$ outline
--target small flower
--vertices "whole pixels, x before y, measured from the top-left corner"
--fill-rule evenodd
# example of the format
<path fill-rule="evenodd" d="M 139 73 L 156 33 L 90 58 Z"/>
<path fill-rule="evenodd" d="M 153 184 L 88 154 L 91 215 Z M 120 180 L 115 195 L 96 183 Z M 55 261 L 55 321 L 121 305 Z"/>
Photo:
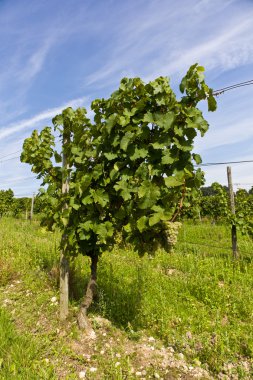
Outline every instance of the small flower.
<path fill-rule="evenodd" d="M 86 371 L 83 371 L 79 372 L 79 379 L 84 379 L 86 376 Z"/>

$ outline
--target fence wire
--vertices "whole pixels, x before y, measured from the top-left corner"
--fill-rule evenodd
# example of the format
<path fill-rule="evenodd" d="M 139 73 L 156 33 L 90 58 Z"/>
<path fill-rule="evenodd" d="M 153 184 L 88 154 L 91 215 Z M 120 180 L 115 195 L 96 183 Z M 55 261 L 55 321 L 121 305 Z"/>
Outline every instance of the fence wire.
<path fill-rule="evenodd" d="M 232 246 L 228 247 L 224 246 L 219 246 L 213 245 L 202 243 L 192 242 L 185 240 L 178 240 L 177 244 L 187 244 L 199 246 L 203 246 L 209 248 L 221 249 L 222 250 L 232 251 Z M 252 251 L 241 251 L 239 248 L 238 250 L 240 254 L 253 254 L 253 249 L 252 247 Z"/>

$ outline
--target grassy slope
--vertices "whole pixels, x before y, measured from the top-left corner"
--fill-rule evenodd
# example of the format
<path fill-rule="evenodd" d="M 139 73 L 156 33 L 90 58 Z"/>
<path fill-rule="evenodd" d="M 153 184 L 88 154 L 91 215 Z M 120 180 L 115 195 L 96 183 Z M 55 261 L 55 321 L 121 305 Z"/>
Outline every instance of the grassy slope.
<path fill-rule="evenodd" d="M 88 259 L 78 258 L 72 269 L 71 281 L 72 287 L 71 316 L 63 330 L 57 319 L 58 306 L 52 299 L 57 293 L 57 236 L 46 233 L 35 224 L 31 225 L 24 221 L 2 220 L 0 224 L 0 242 L 1 246 L 0 267 L 1 275 L 0 280 L 2 308 L 0 314 L 0 377 L 4 379 L 31 379 L 78 378 L 77 374 L 84 368 L 98 368 L 97 372 L 86 374 L 86 378 L 109 379 L 135 379 L 134 373 L 143 366 L 145 372 L 149 366 L 147 362 L 140 363 L 135 351 L 146 346 L 138 342 L 141 336 L 154 336 L 157 344 L 153 349 L 158 351 L 160 345 L 169 346 L 186 358 L 194 366 L 200 362 L 215 374 L 224 371 L 231 374 L 236 373 L 243 379 L 250 378 L 249 369 L 252 362 L 253 346 L 252 326 L 253 301 L 250 295 L 253 283 L 253 243 L 246 239 L 240 239 L 240 248 L 244 253 L 238 263 L 232 262 L 230 250 L 222 248 L 211 248 L 207 246 L 226 247 L 230 246 L 229 233 L 224 227 L 203 225 L 199 226 L 185 225 L 181 231 L 178 245 L 175 253 L 168 255 L 161 252 L 154 258 L 138 258 L 133 252 L 116 249 L 102 258 L 99 267 L 99 283 L 100 295 L 98 304 L 93 307 L 92 314 L 102 316 L 112 321 L 109 328 L 94 317 L 93 324 L 98 337 L 96 342 L 80 341 L 73 316 L 88 275 Z M 167 378 L 177 378 L 181 370 L 167 371 L 158 364 L 145 375 L 153 379 L 156 373 Z M 128 345 L 130 354 L 125 354 Z"/>

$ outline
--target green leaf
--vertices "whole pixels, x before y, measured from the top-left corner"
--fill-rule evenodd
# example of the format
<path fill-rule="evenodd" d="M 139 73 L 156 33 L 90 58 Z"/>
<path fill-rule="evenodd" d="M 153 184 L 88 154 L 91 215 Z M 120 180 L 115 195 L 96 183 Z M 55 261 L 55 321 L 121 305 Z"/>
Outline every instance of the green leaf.
<path fill-rule="evenodd" d="M 142 209 L 147 209 L 152 207 L 156 202 L 160 195 L 160 192 L 159 187 L 149 181 L 145 180 L 147 181 L 143 181 L 142 185 L 140 186 L 138 191 L 138 195 L 141 200 L 139 203 L 139 208 Z"/>
<path fill-rule="evenodd" d="M 104 153 L 105 156 L 109 161 L 114 159 L 118 157 L 118 155 L 114 153 L 108 152 L 110 153 Z"/>
<path fill-rule="evenodd" d="M 55 151 L 54 154 L 54 156 L 56 163 L 61 163 L 62 162 L 62 158 L 60 154 L 59 153 Z"/>
<path fill-rule="evenodd" d="M 103 173 L 103 169 L 102 164 L 99 164 L 95 165 L 95 166 L 92 173 L 93 177 L 93 178 L 97 180 Z"/>
<path fill-rule="evenodd" d="M 172 176 L 170 177 L 168 177 L 164 178 L 165 185 L 168 187 L 175 187 L 180 186 L 185 182 L 182 180 L 180 180 Z"/>
<path fill-rule="evenodd" d="M 146 228 L 147 230 L 147 222 L 148 218 L 145 216 L 143 216 L 137 220 L 137 227 L 140 232 L 143 232 Z"/>
<path fill-rule="evenodd" d="M 120 148 L 125 151 L 126 151 L 129 144 L 133 136 L 133 133 L 128 131 L 123 137 L 120 144 Z"/>
<path fill-rule="evenodd" d="M 184 152 L 187 152 L 191 151 L 193 147 L 191 141 L 186 139 L 182 137 L 180 138 L 175 138 L 174 136 L 173 140 L 176 147 L 180 150 Z"/>
<path fill-rule="evenodd" d="M 175 118 L 175 114 L 172 112 L 168 112 L 164 114 L 162 113 L 154 113 L 155 123 L 166 131 L 168 131 L 171 127 L 173 123 Z"/>
<path fill-rule="evenodd" d="M 184 93 L 186 87 L 186 83 L 187 83 L 186 77 L 184 77 L 181 82 L 179 88 L 180 88 L 180 92 L 183 93 Z"/>
<path fill-rule="evenodd" d="M 100 223 L 96 226 L 95 231 L 98 236 L 99 234 L 100 240 L 101 238 L 104 244 L 106 240 L 106 238 L 113 236 L 114 230 L 111 222 L 108 221 L 104 223 Z"/>
<path fill-rule="evenodd" d="M 148 154 L 148 150 L 143 148 L 142 149 L 138 149 L 136 146 L 134 149 L 134 154 L 130 155 L 130 159 L 133 161 L 138 159 L 141 158 L 145 158 Z"/>
<path fill-rule="evenodd" d="M 209 95 L 207 101 L 208 99 L 208 111 L 211 111 L 212 112 L 216 110 L 217 108 L 217 104 L 216 100 L 213 95 Z"/>
<path fill-rule="evenodd" d="M 94 200 L 94 202 L 99 204 L 103 207 L 109 202 L 109 198 L 108 193 L 107 194 L 104 190 L 96 189 L 98 190 L 91 189 L 90 192 Z"/>
<path fill-rule="evenodd" d="M 123 229 L 128 233 L 130 233 L 132 230 L 131 224 L 129 223 L 127 223 L 127 224 L 123 226 Z"/>
<path fill-rule="evenodd" d="M 129 117 L 129 118 L 134 115 L 135 115 L 136 111 L 137 113 L 137 108 L 135 107 L 134 106 L 131 110 L 125 109 L 123 113 L 124 115 Z"/>
<path fill-rule="evenodd" d="M 93 222 L 89 220 L 83 223 L 80 223 L 78 227 L 80 228 L 78 228 L 79 232 L 81 230 L 89 231 L 91 230 L 93 226 Z"/>
<path fill-rule="evenodd" d="M 149 220 L 149 224 L 151 227 L 161 221 L 161 213 L 156 213 L 152 215 Z"/>
<path fill-rule="evenodd" d="M 109 134 L 110 134 L 113 127 L 116 123 L 117 117 L 117 115 L 113 114 L 114 115 L 110 115 L 106 123 L 106 129 Z"/>
<path fill-rule="evenodd" d="M 74 202 L 77 200 L 73 197 L 71 197 L 70 200 L 70 206 L 76 210 L 78 210 L 80 207 L 80 205 Z"/>
<path fill-rule="evenodd" d="M 192 155 L 194 160 L 198 166 L 200 163 L 201 165 L 202 161 L 201 156 L 198 154 L 193 153 L 193 155 Z"/>
<path fill-rule="evenodd" d="M 60 219 L 64 226 L 65 228 L 68 224 L 68 218 L 64 217 L 61 217 Z"/>
<path fill-rule="evenodd" d="M 81 156 L 82 155 L 82 151 L 79 147 L 73 146 L 71 149 L 71 153 L 75 155 Z"/>
<path fill-rule="evenodd" d="M 128 183 L 124 180 L 120 180 L 122 181 L 118 181 L 114 186 L 114 189 L 119 192 L 122 198 L 126 201 L 130 199 L 131 199 L 131 192 L 133 191 L 132 189 L 128 187 Z"/>
<path fill-rule="evenodd" d="M 82 158 L 77 156 L 76 158 L 75 156 L 75 162 L 79 164 L 82 164 L 83 163 L 83 159 Z"/>
<path fill-rule="evenodd" d="M 175 157 L 174 159 L 171 155 L 171 152 L 168 150 L 167 150 L 163 152 L 162 160 L 162 164 L 167 165 L 167 164 L 171 164 L 175 162 Z"/>
<path fill-rule="evenodd" d="M 83 197 L 81 201 L 83 205 L 88 205 L 93 203 L 93 199 L 92 195 L 88 194 L 90 195 L 85 195 L 87 196 Z"/>
<path fill-rule="evenodd" d="M 89 240 L 91 238 L 91 234 L 87 233 L 86 231 L 86 233 L 83 231 L 81 231 L 77 234 L 79 235 L 79 239 L 82 241 Z"/>
<path fill-rule="evenodd" d="M 155 142 L 150 144 L 154 149 L 164 149 L 165 148 L 165 144 L 163 143 L 158 142 Z"/>
<path fill-rule="evenodd" d="M 155 121 L 153 114 L 150 112 L 149 112 L 145 114 L 143 120 L 145 122 L 150 123 L 154 123 Z"/>
<path fill-rule="evenodd" d="M 119 122 L 118 122 L 120 125 L 124 127 L 125 126 L 129 123 L 130 119 L 128 116 L 120 116 L 119 118 Z"/>

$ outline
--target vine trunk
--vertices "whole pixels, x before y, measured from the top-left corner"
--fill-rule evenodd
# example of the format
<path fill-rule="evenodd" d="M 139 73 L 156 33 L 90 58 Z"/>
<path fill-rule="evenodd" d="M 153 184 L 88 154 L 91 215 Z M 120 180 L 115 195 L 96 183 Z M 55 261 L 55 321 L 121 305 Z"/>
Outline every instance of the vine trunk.
<path fill-rule="evenodd" d="M 90 267 L 91 273 L 90 279 L 87 286 L 86 292 L 82 301 L 79 312 L 77 317 L 78 323 L 80 329 L 89 329 L 90 325 L 89 321 L 87 317 L 87 312 L 89 308 L 92 303 L 97 291 L 97 271 L 98 257 L 99 256 L 95 255 L 91 257 L 91 263 Z"/>

